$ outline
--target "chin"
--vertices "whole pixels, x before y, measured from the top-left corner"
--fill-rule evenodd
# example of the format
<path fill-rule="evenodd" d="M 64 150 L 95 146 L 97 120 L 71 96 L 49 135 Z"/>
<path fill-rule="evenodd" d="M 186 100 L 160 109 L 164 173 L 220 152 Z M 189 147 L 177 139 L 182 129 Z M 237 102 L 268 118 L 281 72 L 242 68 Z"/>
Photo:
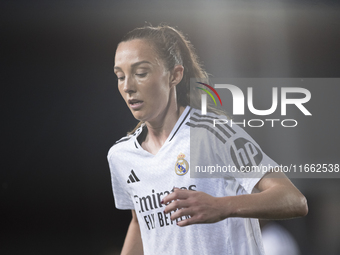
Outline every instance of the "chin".
<path fill-rule="evenodd" d="M 138 111 L 133 111 L 134 110 L 130 111 L 133 113 L 132 114 L 136 120 L 141 121 L 145 121 L 145 117 L 142 113 Z"/>
<path fill-rule="evenodd" d="M 132 114 L 134 117 L 136 119 L 140 121 L 144 122 L 152 120 L 157 116 L 157 112 L 154 111 L 149 109 L 148 110 L 144 109 L 135 110 L 131 109 L 130 109 Z"/>

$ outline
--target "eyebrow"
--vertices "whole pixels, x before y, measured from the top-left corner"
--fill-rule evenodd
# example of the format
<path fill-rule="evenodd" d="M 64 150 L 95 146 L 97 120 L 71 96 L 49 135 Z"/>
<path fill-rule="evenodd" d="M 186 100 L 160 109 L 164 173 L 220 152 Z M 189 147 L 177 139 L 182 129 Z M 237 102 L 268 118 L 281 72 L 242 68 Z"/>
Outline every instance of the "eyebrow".
<path fill-rule="evenodd" d="M 133 64 L 130 66 L 133 68 L 141 64 L 145 63 L 152 64 L 148 61 L 144 60 L 145 61 L 140 61 Z M 118 66 L 114 66 L 114 70 L 120 70 L 122 69 Z"/>

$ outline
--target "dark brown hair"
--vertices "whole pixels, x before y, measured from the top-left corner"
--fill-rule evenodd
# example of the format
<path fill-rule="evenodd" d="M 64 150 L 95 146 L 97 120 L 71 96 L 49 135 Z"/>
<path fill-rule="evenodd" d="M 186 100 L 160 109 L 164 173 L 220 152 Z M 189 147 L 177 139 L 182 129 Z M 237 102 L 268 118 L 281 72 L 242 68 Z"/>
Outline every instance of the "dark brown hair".
<path fill-rule="evenodd" d="M 194 78 L 200 81 L 208 82 L 208 75 L 200 63 L 197 55 L 192 44 L 183 34 L 183 33 L 172 27 L 167 25 L 161 25 L 156 27 L 150 26 L 145 26 L 140 28 L 136 28 L 129 32 L 122 38 L 121 42 L 130 41 L 136 39 L 143 39 L 148 40 L 155 50 L 167 69 L 170 71 L 177 65 L 182 65 L 184 69 L 183 77 L 180 83 L 176 85 L 177 105 L 184 106 L 190 105 L 195 108 L 200 108 L 199 97 L 200 99 L 201 90 L 197 90 L 190 92 L 190 79 Z M 208 105 L 208 111 L 209 111 L 221 114 L 219 110 L 215 109 Z M 134 133 L 137 128 L 143 123 L 141 121 L 130 133 Z"/>

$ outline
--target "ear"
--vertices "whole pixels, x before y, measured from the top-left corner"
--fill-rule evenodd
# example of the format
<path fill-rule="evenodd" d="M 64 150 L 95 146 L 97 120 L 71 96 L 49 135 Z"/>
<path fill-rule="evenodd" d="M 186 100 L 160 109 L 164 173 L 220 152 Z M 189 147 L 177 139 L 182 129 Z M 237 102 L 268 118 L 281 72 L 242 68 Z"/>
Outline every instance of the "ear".
<path fill-rule="evenodd" d="M 180 83 L 183 77 L 184 69 L 185 68 L 181 65 L 175 65 L 175 66 L 171 72 L 169 85 L 170 85 L 171 88 L 175 86 Z"/>

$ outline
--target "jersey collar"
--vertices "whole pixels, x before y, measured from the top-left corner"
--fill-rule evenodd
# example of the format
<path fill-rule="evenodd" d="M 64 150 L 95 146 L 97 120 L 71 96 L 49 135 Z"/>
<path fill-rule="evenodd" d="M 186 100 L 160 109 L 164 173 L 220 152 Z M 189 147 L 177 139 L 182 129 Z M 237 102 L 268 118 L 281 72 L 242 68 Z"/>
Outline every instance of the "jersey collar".
<path fill-rule="evenodd" d="M 168 138 L 165 143 L 171 142 L 171 141 L 175 136 L 178 131 L 183 125 L 183 123 L 187 120 L 189 115 L 192 108 L 190 106 L 186 106 L 186 107 L 177 121 Z M 138 137 L 139 137 L 146 127 L 145 123 L 143 123 L 136 131 L 135 135 L 134 144 L 137 149 L 142 148 L 138 141 Z"/>

